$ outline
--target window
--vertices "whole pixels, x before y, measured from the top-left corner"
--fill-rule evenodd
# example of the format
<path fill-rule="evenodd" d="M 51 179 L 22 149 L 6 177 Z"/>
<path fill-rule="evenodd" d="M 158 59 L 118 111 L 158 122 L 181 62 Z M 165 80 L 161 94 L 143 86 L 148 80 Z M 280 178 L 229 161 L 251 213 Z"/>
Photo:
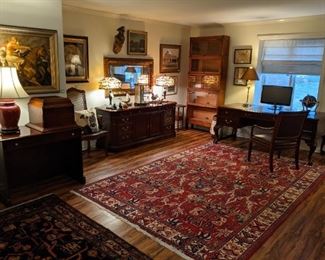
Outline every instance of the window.
<path fill-rule="evenodd" d="M 261 41 L 261 58 L 260 63 L 261 67 L 260 80 L 256 85 L 254 96 L 254 104 L 260 104 L 260 101 L 262 85 L 268 85 L 289 86 L 293 87 L 292 103 L 291 108 L 301 109 L 302 107 L 300 100 L 304 98 L 307 95 L 311 95 L 317 98 L 319 89 L 322 70 L 322 66 L 324 54 L 325 39 L 290 39 L 286 40 L 265 40 Z"/>

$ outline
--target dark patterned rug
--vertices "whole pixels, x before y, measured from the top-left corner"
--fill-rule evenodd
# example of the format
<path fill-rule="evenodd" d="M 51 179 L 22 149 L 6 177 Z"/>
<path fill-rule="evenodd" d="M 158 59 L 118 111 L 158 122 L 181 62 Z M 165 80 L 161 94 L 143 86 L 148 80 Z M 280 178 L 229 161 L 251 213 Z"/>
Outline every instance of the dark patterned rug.
<path fill-rule="evenodd" d="M 1 211 L 0 212 L 0 259 L 151 259 L 135 248 L 102 226 L 96 223 L 70 206 L 53 194 L 45 197 Z"/>

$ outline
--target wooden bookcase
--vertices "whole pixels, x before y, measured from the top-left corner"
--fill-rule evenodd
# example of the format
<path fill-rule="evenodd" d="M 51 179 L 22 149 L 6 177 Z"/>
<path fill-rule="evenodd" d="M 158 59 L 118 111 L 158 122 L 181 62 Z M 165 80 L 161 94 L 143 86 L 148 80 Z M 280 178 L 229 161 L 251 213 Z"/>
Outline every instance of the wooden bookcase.
<path fill-rule="evenodd" d="M 210 36 L 206 37 L 190 37 L 190 52 L 188 81 L 187 98 L 187 121 L 188 125 L 193 126 L 193 125 L 205 127 L 210 127 L 213 117 L 216 113 L 217 107 L 224 104 L 228 61 L 229 45 L 229 36 Z"/>

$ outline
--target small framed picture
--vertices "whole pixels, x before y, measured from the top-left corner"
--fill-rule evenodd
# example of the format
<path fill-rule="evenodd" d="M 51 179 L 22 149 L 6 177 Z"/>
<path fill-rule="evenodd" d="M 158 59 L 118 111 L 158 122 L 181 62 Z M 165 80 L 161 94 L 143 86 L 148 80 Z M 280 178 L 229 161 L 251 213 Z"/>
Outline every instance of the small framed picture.
<path fill-rule="evenodd" d="M 174 85 L 172 86 L 168 86 L 166 89 L 166 94 L 169 95 L 173 95 L 177 94 L 178 77 L 179 76 L 169 76 L 172 77 L 174 81 Z"/>
<path fill-rule="evenodd" d="M 129 55 L 147 55 L 147 32 L 142 31 L 128 30 L 127 53 Z"/>
<path fill-rule="evenodd" d="M 84 36 L 80 36 L 64 35 L 64 49 L 65 67 L 66 81 L 67 83 L 78 82 L 88 82 L 89 73 L 88 52 L 88 37 Z"/>
<path fill-rule="evenodd" d="M 234 85 L 243 86 L 247 86 L 247 80 L 241 79 L 244 74 L 248 68 L 249 67 L 235 67 L 234 72 L 234 78 L 233 83 Z"/>
<path fill-rule="evenodd" d="M 251 63 L 252 55 L 252 49 L 250 48 L 246 48 L 244 49 L 235 49 L 234 52 L 234 64 L 249 64 Z"/>
<path fill-rule="evenodd" d="M 160 45 L 160 73 L 176 73 L 180 71 L 180 65 L 181 49 L 181 45 L 161 44 Z"/>

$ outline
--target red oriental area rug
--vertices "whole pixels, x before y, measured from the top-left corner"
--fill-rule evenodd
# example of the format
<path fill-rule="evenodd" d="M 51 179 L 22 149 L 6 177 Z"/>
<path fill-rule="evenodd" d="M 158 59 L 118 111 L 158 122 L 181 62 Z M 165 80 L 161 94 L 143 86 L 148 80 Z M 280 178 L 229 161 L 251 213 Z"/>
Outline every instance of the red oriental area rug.
<path fill-rule="evenodd" d="M 252 162 L 246 162 L 247 150 L 232 147 L 221 144 L 214 144 L 211 143 L 156 161 L 148 165 L 110 177 L 88 185 L 77 191 L 81 195 L 99 204 L 144 231 L 181 255 L 196 259 L 226 259 L 247 258 L 253 254 L 289 214 L 324 178 L 325 166 L 309 166 L 300 164 L 300 170 L 295 170 L 293 160 L 289 158 L 283 158 L 275 160 L 274 174 L 268 171 L 268 154 L 254 151 L 252 155 Z"/>

